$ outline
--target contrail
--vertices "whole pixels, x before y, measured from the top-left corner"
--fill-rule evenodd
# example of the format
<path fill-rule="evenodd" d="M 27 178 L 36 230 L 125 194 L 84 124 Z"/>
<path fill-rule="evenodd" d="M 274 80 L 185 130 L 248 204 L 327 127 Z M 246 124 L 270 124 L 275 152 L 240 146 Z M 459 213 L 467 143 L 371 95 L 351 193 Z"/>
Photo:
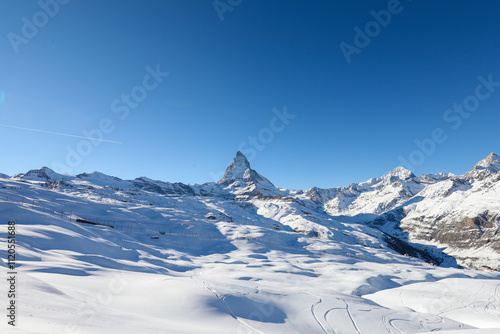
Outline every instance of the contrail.
<path fill-rule="evenodd" d="M 86 139 L 99 141 L 106 142 L 114 143 L 118 144 L 122 144 L 123 143 L 109 140 L 99 139 L 88 137 L 75 135 L 69 134 L 60 133 L 42 130 L 36 129 L 27 128 L 15 126 L 0 124 L 0 126 L 10 128 L 19 129 L 23 130 L 39 132 L 49 134 L 51 134 L 63 136 L 73 137 Z"/>

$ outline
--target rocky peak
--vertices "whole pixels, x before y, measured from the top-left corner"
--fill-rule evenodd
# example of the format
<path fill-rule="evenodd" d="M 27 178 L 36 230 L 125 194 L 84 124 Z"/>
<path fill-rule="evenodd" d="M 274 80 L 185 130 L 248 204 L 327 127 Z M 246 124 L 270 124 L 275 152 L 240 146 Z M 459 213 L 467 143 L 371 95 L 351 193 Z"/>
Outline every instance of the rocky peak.
<path fill-rule="evenodd" d="M 249 161 L 246 158 L 239 150 L 232 162 L 227 168 L 223 177 L 217 184 L 223 185 L 227 185 L 232 184 L 236 182 L 240 186 L 245 186 L 257 183 L 266 180 L 255 171 L 251 169 Z"/>
<path fill-rule="evenodd" d="M 496 173 L 496 172 L 500 171 L 500 158 L 499 156 L 492 152 L 486 157 L 480 161 L 474 166 L 473 170 L 488 170 L 492 173 Z"/>
<path fill-rule="evenodd" d="M 18 178 L 19 178 L 27 180 L 38 181 L 47 181 L 51 180 L 53 181 L 57 181 L 62 179 L 62 176 L 51 169 L 47 167 L 41 167 L 43 168 L 31 170 L 26 173 L 22 174 L 18 174 L 13 177 Z"/>
<path fill-rule="evenodd" d="M 407 180 L 407 179 L 415 177 L 415 175 L 409 170 L 403 167 L 400 166 L 395 168 L 386 174 L 385 173 L 384 178 L 391 179 Z"/>
<path fill-rule="evenodd" d="M 267 179 L 252 169 L 249 162 L 244 155 L 244 154 L 238 151 L 234 159 L 227 168 L 223 177 L 218 183 L 220 185 L 227 188 L 234 188 L 238 192 L 255 194 L 260 195 L 275 195 L 279 193 L 279 190 Z"/>

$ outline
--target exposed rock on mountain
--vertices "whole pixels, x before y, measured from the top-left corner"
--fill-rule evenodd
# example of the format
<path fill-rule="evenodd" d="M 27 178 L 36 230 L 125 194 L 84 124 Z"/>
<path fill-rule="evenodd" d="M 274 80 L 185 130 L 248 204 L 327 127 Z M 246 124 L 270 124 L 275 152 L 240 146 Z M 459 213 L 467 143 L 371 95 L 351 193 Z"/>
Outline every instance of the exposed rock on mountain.
<path fill-rule="evenodd" d="M 238 151 L 232 163 L 228 166 L 222 179 L 217 184 L 221 186 L 225 189 L 238 195 L 261 196 L 279 196 L 283 194 L 267 179 L 258 173 L 250 167 L 250 164 L 244 155 L 239 151 Z"/>

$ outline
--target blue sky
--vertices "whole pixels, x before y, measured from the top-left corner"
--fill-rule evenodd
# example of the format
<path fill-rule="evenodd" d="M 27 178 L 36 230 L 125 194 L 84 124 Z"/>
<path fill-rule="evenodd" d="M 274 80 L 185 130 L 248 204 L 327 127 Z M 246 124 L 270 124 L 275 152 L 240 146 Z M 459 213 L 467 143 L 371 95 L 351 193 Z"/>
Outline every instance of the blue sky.
<path fill-rule="evenodd" d="M 99 171 L 127 179 L 143 176 L 172 182 L 203 183 L 219 177 L 238 149 L 247 155 L 253 167 L 277 186 L 299 189 L 340 186 L 381 175 L 405 162 L 415 174 L 442 172 L 464 173 L 490 152 L 500 153 L 500 61 L 500 4 L 492 1 L 326 1 L 265 0 L 175 1 L 68 1 L 45 0 L 41 1 L 1 1 L 0 6 L 3 18 L 0 22 L 0 151 L 2 155 L 1 173 L 13 174 L 44 166 L 72 174 Z M 356 51 L 346 57 L 340 43 Z M 466 103 L 468 110 L 454 111 L 452 106 Z M 54 133 L 85 137 L 90 135 L 103 141 L 60 135 Z M 30 131 L 19 127 L 50 132 Z"/>

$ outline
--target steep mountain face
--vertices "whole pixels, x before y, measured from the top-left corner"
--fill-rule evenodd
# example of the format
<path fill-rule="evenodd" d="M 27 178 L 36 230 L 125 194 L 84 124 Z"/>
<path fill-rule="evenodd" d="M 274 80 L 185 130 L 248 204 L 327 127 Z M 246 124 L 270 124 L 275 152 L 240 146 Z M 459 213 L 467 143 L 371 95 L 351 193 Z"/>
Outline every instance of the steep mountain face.
<path fill-rule="evenodd" d="M 491 173 L 497 173 L 500 169 L 500 157 L 494 153 L 492 152 L 485 158 L 480 161 L 475 165 L 473 169 L 474 171 L 479 170 L 487 170 Z"/>
<path fill-rule="evenodd" d="M 258 173 L 250 167 L 250 164 L 244 155 L 239 151 L 238 151 L 232 163 L 228 166 L 222 179 L 217 184 L 221 186 L 225 189 L 237 195 L 258 196 L 278 196 L 283 195 L 270 181 Z"/>
<path fill-rule="evenodd" d="M 491 154 L 478 163 L 472 171 L 460 176 L 455 176 L 427 187 L 419 194 L 420 200 L 411 205 L 405 207 L 405 217 L 399 222 L 399 226 L 413 241 L 424 244 L 428 244 L 446 248 L 446 253 L 455 257 L 461 265 L 477 268 L 485 266 L 500 270 L 500 175 L 498 165 L 498 156 Z"/>
<path fill-rule="evenodd" d="M 284 229 L 328 240 L 344 240 L 340 236 L 347 235 L 356 243 L 373 243 L 373 235 L 377 235 L 378 241 L 394 249 L 438 263 L 453 265 L 443 252 L 454 257 L 460 265 L 475 268 L 488 267 L 500 270 L 500 157 L 492 153 L 475 165 L 471 171 L 459 176 L 445 173 L 415 176 L 410 170 L 398 167 L 384 175 L 344 187 L 325 189 L 315 188 L 305 191 L 293 191 L 276 188 L 269 180 L 252 169 L 249 160 L 239 151 L 219 182 L 200 185 L 192 185 L 165 182 L 142 177 L 131 180 L 124 180 L 97 172 L 80 174 L 75 176 L 58 174 L 46 167 L 15 175 L 10 179 L 41 185 L 51 190 L 95 201 L 115 201 L 119 203 L 145 201 L 150 205 L 161 205 L 167 197 L 190 198 L 200 202 L 209 199 L 231 203 L 231 207 L 237 206 L 250 217 L 255 214 L 272 223 L 275 229 Z M 211 216 L 232 218 L 225 210 L 210 210 Z M 346 223 L 357 224 L 356 231 L 346 232 Z"/>

